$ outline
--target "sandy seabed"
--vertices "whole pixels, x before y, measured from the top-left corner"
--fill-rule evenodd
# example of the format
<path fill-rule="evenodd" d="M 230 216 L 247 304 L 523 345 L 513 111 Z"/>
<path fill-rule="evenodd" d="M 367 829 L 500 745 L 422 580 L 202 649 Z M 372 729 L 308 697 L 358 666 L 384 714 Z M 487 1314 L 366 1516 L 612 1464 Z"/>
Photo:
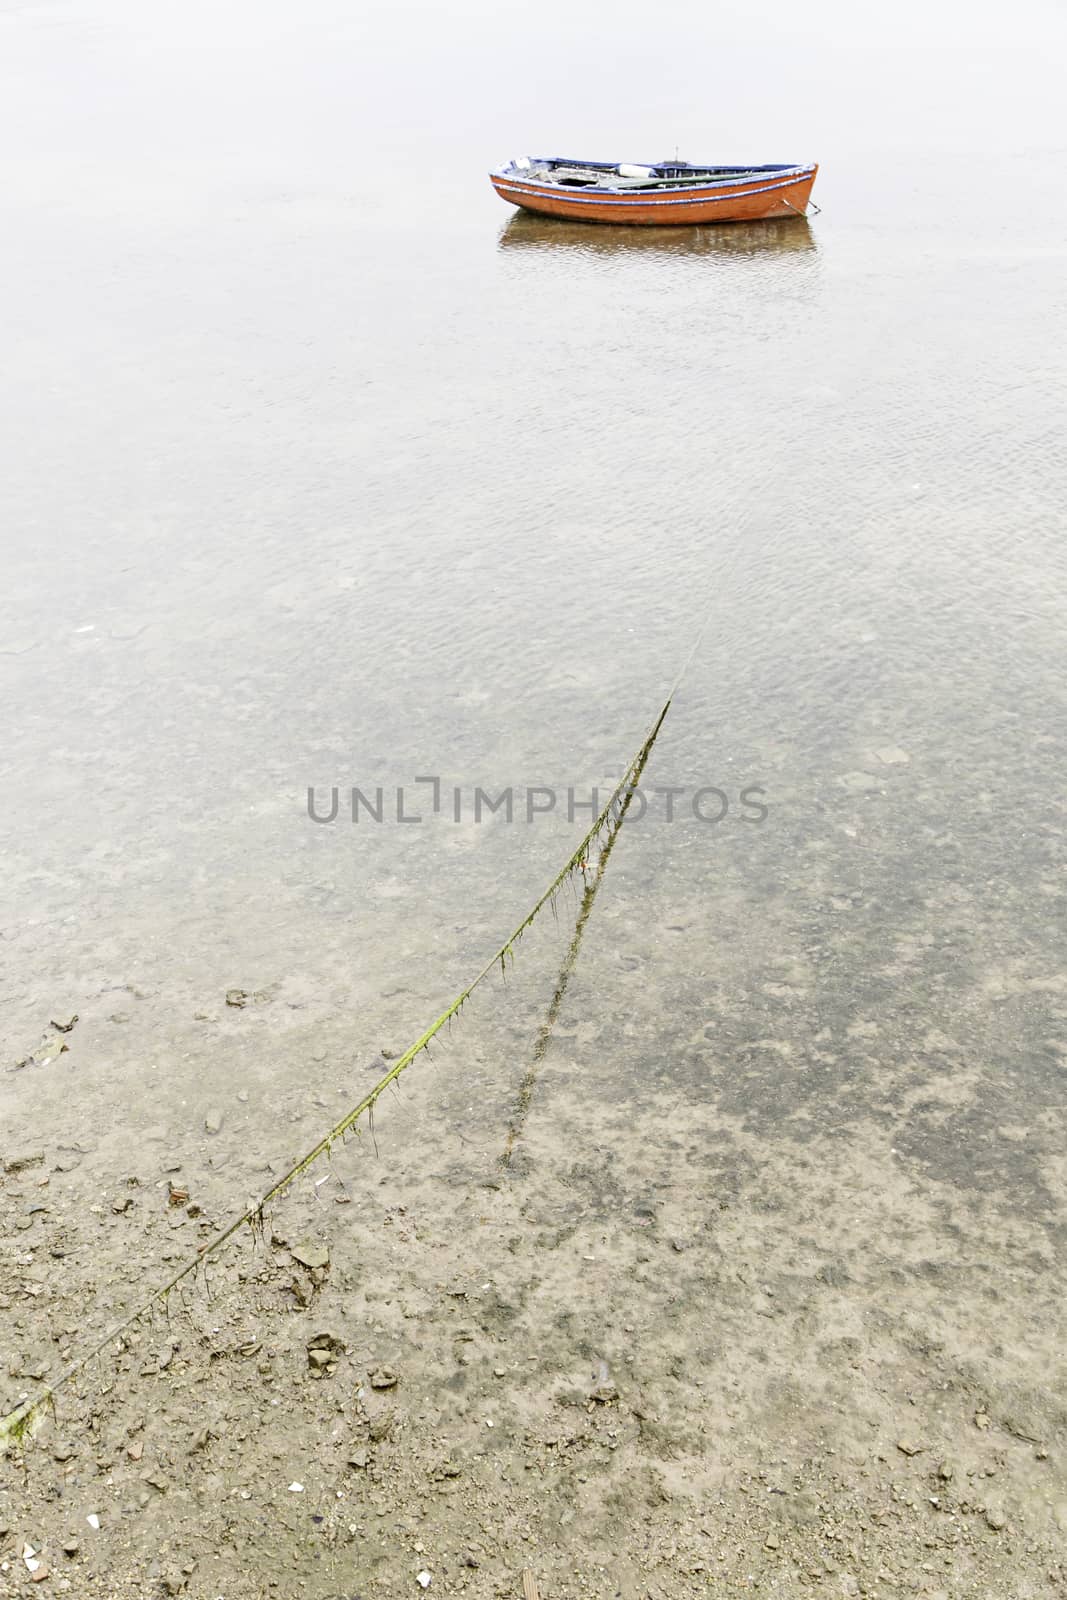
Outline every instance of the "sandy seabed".
<path fill-rule="evenodd" d="M 361 1597 L 429 1593 L 519 1597 L 532 1580 L 543 1600 L 726 1593 L 1035 1596 L 1064 1592 L 1067 1522 L 1061 1332 L 1063 1167 L 1052 1114 L 1031 1111 L 1024 1129 L 1003 1097 L 992 1107 L 966 1043 L 937 1030 L 879 1062 L 871 1027 L 818 1025 L 801 969 L 780 962 L 733 1012 L 719 998 L 702 1030 L 664 1061 L 639 1062 L 645 1030 L 635 972 L 657 964 L 651 928 L 647 948 L 606 946 L 593 963 L 600 1006 L 563 1015 L 539 1074 L 510 1168 L 500 1163 L 538 1008 L 528 995 L 509 995 L 509 1027 L 476 1017 L 381 1105 L 374 1133 L 340 1147 L 273 1208 L 261 1240 L 247 1233 L 70 1383 L 32 1445 L 0 1464 L 0 1587 L 13 1594 Z M 14 1404 L 190 1256 L 375 1080 L 381 1060 L 350 1070 L 350 1042 L 328 1007 L 278 985 L 239 1008 L 215 1002 L 179 1025 L 175 997 L 112 987 L 85 1001 L 65 1053 L 9 1077 L 13 1097 L 41 1110 L 2 1142 L 0 1297 L 5 1404 Z M 155 1111 L 132 1150 L 122 1126 L 85 1113 L 133 1063 L 159 1056 L 161 1017 L 171 1018 Z M 281 1050 L 309 1061 L 300 1086 L 271 1088 L 256 1063 Z M 617 1003 L 622 1022 L 608 1053 L 601 1019 Z M 225 1086 L 205 1072 L 221 1051 L 230 1064 Z"/>

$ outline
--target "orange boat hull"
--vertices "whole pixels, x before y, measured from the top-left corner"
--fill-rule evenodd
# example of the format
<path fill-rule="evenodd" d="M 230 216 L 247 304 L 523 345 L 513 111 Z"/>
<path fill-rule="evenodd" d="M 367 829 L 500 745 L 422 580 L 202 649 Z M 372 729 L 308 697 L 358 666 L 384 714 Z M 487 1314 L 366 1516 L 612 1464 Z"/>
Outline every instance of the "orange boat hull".
<path fill-rule="evenodd" d="M 686 188 L 684 192 L 668 189 L 651 193 L 614 193 L 604 190 L 565 190 L 559 186 L 498 173 L 489 174 L 495 191 L 508 203 L 529 211 L 568 220 L 654 226 L 742 222 L 804 214 L 818 170 L 817 164 L 768 181 L 765 177 L 748 178 L 735 183 Z"/>

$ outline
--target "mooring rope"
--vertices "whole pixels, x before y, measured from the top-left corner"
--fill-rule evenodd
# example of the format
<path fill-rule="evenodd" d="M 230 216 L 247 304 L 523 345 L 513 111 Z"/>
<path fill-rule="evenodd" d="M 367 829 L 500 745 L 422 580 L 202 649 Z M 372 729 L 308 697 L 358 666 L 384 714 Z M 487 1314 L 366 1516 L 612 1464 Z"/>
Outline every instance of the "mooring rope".
<path fill-rule="evenodd" d="M 223 1229 L 135 1309 L 33 1395 L 0 1419 L 0 1455 L 34 1432 L 59 1391 L 125 1331 L 143 1319 L 181 1283 L 221 1250 L 243 1227 L 262 1228 L 264 1210 L 279 1197 L 322 1156 L 329 1153 L 337 1140 L 343 1140 L 365 1114 L 370 1118 L 381 1094 L 392 1085 L 462 1008 L 475 991 L 498 966 L 504 972 L 518 940 L 569 877 L 583 866 L 588 850 L 605 828 L 610 830 L 592 886 L 588 884 L 572 948 L 572 960 L 614 840 L 625 817 L 633 793 L 679 687 L 697 653 L 711 619 L 709 607 L 666 697 L 645 739 L 587 832 L 525 916 L 454 1000 L 384 1073 L 370 1091 L 250 1207 Z M 570 974 L 565 962 L 563 982 L 547 1025 L 550 1031 Z M 505 1159 L 509 1159 L 515 1132 L 510 1133 Z"/>

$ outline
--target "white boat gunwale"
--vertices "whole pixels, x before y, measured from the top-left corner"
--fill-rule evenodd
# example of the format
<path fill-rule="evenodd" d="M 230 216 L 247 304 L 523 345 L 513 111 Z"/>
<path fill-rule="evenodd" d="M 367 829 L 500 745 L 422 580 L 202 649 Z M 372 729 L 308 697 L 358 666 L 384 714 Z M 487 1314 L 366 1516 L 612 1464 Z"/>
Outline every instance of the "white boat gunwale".
<path fill-rule="evenodd" d="M 499 174 L 492 174 L 503 192 L 545 197 L 564 194 L 569 202 L 579 204 L 594 204 L 609 195 L 623 204 L 647 204 L 650 191 L 646 189 L 628 193 L 616 189 L 600 188 L 579 190 L 544 184 L 538 186 L 505 178 Z M 734 201 L 784 188 L 792 187 L 800 176 L 810 169 L 800 168 L 777 182 L 744 189 L 738 185 L 727 188 L 720 186 L 720 193 L 689 189 L 685 191 L 655 190 L 654 194 L 670 196 L 657 201 L 661 205 L 691 205 L 696 199 L 703 199 L 710 203 L 721 201 Z"/>
<path fill-rule="evenodd" d="M 491 179 L 518 192 L 563 194 L 576 201 L 604 196 L 629 197 L 639 200 L 652 196 L 676 194 L 687 200 L 694 197 L 694 191 L 723 190 L 735 197 L 742 185 L 753 183 L 749 192 L 756 194 L 791 184 L 814 170 L 816 163 L 768 164 L 732 167 L 663 162 L 656 165 L 669 170 L 669 175 L 656 176 L 656 166 L 651 166 L 652 177 L 622 178 L 617 168 L 627 163 L 605 163 L 553 158 L 528 158 L 520 167 L 515 160 L 489 173 Z M 611 182 L 564 182 L 556 173 L 583 177 L 594 174 Z M 759 183 L 772 177 L 776 181 Z"/>

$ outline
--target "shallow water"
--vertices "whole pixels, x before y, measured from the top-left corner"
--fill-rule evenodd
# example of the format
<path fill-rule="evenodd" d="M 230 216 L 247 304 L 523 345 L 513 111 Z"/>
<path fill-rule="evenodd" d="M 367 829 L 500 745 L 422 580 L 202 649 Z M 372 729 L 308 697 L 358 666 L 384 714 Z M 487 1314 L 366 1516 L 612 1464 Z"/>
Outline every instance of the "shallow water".
<path fill-rule="evenodd" d="M 0 717 L 4 765 L 0 931 L 0 1415 L 100 1339 L 102 1355 L 65 1387 L 41 1449 L 0 1465 L 0 1558 L 32 1546 L 79 1581 L 141 1595 L 165 1555 L 170 1593 L 253 1593 L 411 1592 L 425 1563 L 438 1593 L 518 1594 L 527 1564 L 558 1598 L 706 1594 L 711 1568 L 736 1588 L 839 1580 L 840 1592 L 1039 1593 L 1064 1580 L 1063 1087 L 1067 1040 L 1064 622 L 1064 233 L 1056 208 L 1065 17 L 1052 3 L 895 8 L 890 22 L 835 4 L 679 9 L 427 7 L 6 0 L 0 7 L 5 239 Z M 678 148 L 691 159 L 821 161 L 811 220 L 693 231 L 582 229 L 511 214 L 486 182 L 486 168 L 524 150 L 656 159 Z M 480 968 L 566 858 L 678 683 L 593 907 L 576 877 L 377 1111 L 372 1137 L 338 1148 L 289 1189 L 255 1247 L 243 1230 L 158 1318 L 104 1338 L 336 1123 Z M 334 1375 L 312 1382 L 307 1340 L 326 1327 L 347 1347 Z M 512 787 L 516 814 L 474 817 L 475 793 Z M 331 1263 L 313 1279 L 286 1244 L 307 1237 Z M 352 787 L 383 800 L 381 822 L 348 811 Z M 384 1401 L 367 1378 L 382 1364 L 401 1374 Z"/>
<path fill-rule="evenodd" d="M 0 686 L 5 741 L 3 1046 L 20 1060 L 57 1006 L 79 1011 L 124 983 L 154 997 L 150 1053 L 169 1073 L 183 1022 L 232 987 L 280 986 L 292 1013 L 255 1068 L 267 1084 L 302 1075 L 315 1031 L 332 1027 L 356 1057 L 415 1035 L 513 924 L 581 832 L 559 808 L 533 824 L 310 822 L 307 785 L 394 789 L 426 774 L 463 789 L 610 784 L 637 747 L 705 616 L 708 627 L 655 751 L 651 781 L 683 787 L 682 819 L 629 827 L 584 944 L 583 1026 L 602 1041 L 632 1012 L 624 1081 L 697 1083 L 689 1044 L 718 1016 L 727 1053 L 769 1036 L 795 1057 L 809 1034 L 873 1038 L 898 1068 L 937 1029 L 1011 1090 L 1022 1120 L 1052 1096 L 1062 1057 L 1064 547 L 1055 522 L 1064 487 L 1063 232 L 1051 198 L 1060 155 L 1052 89 L 1063 16 L 1032 2 L 1004 22 L 992 8 L 931 20 L 917 6 L 896 20 L 890 49 L 873 23 L 826 5 L 798 18 L 686 15 L 684 51 L 650 84 L 648 27 L 637 12 L 525 15 L 274 6 L 160 13 L 105 1 L 3 8 L 8 240 L 0 270 L 11 329 L 5 363 L 5 617 Z M 506 211 L 482 176 L 501 157 L 542 146 L 644 159 L 677 144 L 692 158 L 820 159 L 812 220 L 719 230 L 629 232 L 552 224 Z M 878 1052 L 864 1051 L 786 1098 L 808 1128 L 878 1105 Z M 154 1088 L 137 1049 L 120 1052 L 103 1119 L 128 1130 L 156 1117 Z M 775 1120 L 785 1105 L 775 1074 L 753 1067 L 730 1081 L 739 1116 Z M 955 1123 L 913 1138 L 924 1158 L 946 1163 L 969 1128 Z M 733 803 L 718 827 L 685 809 L 700 786 L 721 787 Z M 8 1078 L 15 1120 L 62 1085 Z M 765 790 L 766 821 L 746 827 L 733 800 L 746 785 Z"/>

